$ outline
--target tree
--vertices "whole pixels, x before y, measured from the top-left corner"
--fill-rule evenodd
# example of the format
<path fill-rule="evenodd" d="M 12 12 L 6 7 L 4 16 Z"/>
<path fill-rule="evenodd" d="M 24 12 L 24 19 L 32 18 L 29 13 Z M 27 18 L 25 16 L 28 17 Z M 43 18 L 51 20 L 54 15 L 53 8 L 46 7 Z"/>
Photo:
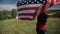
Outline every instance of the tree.
<path fill-rule="evenodd" d="M 12 9 L 11 14 L 14 19 L 16 16 L 16 9 Z"/>
<path fill-rule="evenodd" d="M 1 20 L 5 19 L 3 17 L 3 13 L 4 12 L 0 11 L 0 20 Z"/>

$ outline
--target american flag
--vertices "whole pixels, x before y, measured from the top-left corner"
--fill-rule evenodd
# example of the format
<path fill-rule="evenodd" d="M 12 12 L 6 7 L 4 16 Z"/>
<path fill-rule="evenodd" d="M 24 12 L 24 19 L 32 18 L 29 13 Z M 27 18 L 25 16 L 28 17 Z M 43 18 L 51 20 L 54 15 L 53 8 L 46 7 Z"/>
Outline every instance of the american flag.
<path fill-rule="evenodd" d="M 17 17 L 16 18 L 20 20 L 34 20 L 36 17 L 37 16 L 42 13 L 47 9 L 55 4 L 56 4 L 57 0 L 21 0 L 23 1 L 18 1 L 17 4 Z M 57 2 L 57 4 L 58 4 L 58 3 Z"/>

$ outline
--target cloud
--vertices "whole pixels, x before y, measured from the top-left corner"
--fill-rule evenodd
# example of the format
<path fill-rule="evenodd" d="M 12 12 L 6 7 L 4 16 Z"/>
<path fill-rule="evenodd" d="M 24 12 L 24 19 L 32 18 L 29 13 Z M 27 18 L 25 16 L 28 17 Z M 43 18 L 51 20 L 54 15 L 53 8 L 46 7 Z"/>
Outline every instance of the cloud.
<path fill-rule="evenodd" d="M 0 7 L 0 11 L 3 10 L 9 10 L 16 9 L 16 5 L 9 4 L 3 5 L 5 4 L 1 4 Z"/>
<path fill-rule="evenodd" d="M 3 10 L 9 10 L 16 9 L 16 4 L 0 4 L 0 11 Z M 55 5 L 52 7 L 48 9 L 60 9 L 60 5 Z"/>

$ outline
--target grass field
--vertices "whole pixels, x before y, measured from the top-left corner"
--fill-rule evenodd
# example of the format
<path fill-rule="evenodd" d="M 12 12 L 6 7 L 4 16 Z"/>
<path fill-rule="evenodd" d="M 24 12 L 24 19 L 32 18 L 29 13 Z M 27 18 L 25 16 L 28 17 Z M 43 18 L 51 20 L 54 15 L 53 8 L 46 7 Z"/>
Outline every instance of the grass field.
<path fill-rule="evenodd" d="M 36 29 L 36 23 L 37 21 L 36 20 L 32 21 L 23 21 L 19 20 L 19 21 L 15 19 L 7 19 L 9 20 L 4 20 L 0 21 L 0 34 L 36 34 L 35 27 Z M 58 18 L 48 18 L 47 23 L 47 34 L 60 34 L 60 19 Z"/>

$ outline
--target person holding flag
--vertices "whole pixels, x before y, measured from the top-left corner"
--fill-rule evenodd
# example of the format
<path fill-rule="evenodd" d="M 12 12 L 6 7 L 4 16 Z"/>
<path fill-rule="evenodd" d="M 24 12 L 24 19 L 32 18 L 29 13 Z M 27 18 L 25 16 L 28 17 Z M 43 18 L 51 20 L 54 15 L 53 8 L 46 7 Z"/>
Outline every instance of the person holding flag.
<path fill-rule="evenodd" d="M 46 29 L 47 27 L 46 23 L 48 16 L 55 16 L 56 13 L 47 14 L 46 15 L 44 11 L 43 13 L 38 16 L 37 19 L 36 30 L 37 34 L 45 34 L 46 33 Z"/>
<path fill-rule="evenodd" d="M 22 20 L 34 20 L 36 17 L 37 15 L 37 21 L 36 30 L 37 34 L 45 34 L 45 31 L 47 26 L 46 25 L 47 17 L 53 15 L 55 15 L 55 13 L 51 14 L 47 14 L 46 16 L 45 12 L 46 10 L 56 4 L 60 4 L 60 0 L 23 0 L 18 2 L 17 3 L 17 12 L 18 10 L 17 15 L 17 19 Z"/>
<path fill-rule="evenodd" d="M 39 10 L 40 12 L 37 17 L 37 19 L 36 30 L 37 34 L 46 34 L 46 30 L 47 26 L 46 23 L 48 16 L 53 16 L 57 13 L 45 14 L 45 10 L 52 6 L 56 4 L 60 4 L 60 0 L 47 0 L 42 6 L 42 8 L 39 8 L 38 12 Z"/>

